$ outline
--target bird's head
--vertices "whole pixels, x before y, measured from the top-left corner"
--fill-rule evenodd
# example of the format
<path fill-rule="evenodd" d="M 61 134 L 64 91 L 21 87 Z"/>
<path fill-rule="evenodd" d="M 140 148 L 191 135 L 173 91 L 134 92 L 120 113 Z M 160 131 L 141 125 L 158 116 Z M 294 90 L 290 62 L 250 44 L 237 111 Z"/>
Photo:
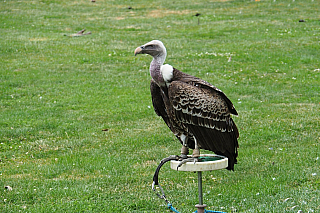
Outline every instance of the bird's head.
<path fill-rule="evenodd" d="M 141 46 L 136 48 L 134 53 L 135 55 L 140 54 L 148 54 L 154 57 L 161 57 L 166 56 L 166 49 L 162 42 L 158 40 L 153 40 Z"/>

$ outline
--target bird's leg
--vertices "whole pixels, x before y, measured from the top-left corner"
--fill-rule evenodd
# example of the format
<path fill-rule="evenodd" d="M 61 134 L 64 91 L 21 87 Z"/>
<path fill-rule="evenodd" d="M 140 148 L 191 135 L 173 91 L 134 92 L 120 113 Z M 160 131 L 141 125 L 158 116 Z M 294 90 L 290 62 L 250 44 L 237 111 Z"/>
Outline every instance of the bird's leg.
<path fill-rule="evenodd" d="M 197 162 L 199 157 L 200 157 L 200 150 L 196 142 L 196 139 L 195 142 L 195 149 L 193 151 L 192 158 L 194 159 L 194 163 L 196 163 Z"/>
<path fill-rule="evenodd" d="M 196 138 L 194 138 L 195 144 L 195 149 L 193 151 L 192 158 L 188 158 L 184 159 L 178 164 L 177 169 L 178 171 L 179 167 L 180 167 L 184 164 L 188 162 L 194 162 L 194 163 L 198 162 L 198 158 L 200 157 L 200 150 L 198 146 Z"/>
<path fill-rule="evenodd" d="M 181 153 L 180 158 L 183 159 L 187 159 L 188 158 L 187 154 L 188 156 L 189 151 L 188 147 L 184 145 L 183 145 L 181 149 Z"/>
<path fill-rule="evenodd" d="M 183 145 L 181 149 L 181 152 L 180 159 L 187 159 L 188 157 L 189 150 L 187 146 L 187 138 L 183 133 L 180 137 L 181 140 Z"/>
<path fill-rule="evenodd" d="M 194 136 L 195 145 L 195 149 L 193 151 L 192 157 L 195 158 L 201 157 L 200 156 L 200 150 L 198 145 L 197 142 L 196 138 Z"/>

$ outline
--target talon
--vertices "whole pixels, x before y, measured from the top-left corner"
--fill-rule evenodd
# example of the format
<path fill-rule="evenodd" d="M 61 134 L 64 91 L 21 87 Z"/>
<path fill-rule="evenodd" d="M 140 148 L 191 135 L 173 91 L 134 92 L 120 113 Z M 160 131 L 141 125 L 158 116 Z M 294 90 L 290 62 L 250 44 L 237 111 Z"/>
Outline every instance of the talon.
<path fill-rule="evenodd" d="M 198 163 L 198 158 L 194 158 L 194 163 L 195 165 L 197 161 Z"/>
<path fill-rule="evenodd" d="M 184 159 L 179 163 L 177 167 L 177 172 L 179 168 L 180 167 L 184 164 L 188 162 L 192 162 L 193 160 L 193 158 L 187 158 L 185 159 Z"/>
<path fill-rule="evenodd" d="M 184 159 L 179 163 L 177 167 L 177 172 L 179 168 L 180 167 L 184 164 L 188 162 L 194 162 L 194 164 L 200 160 L 196 157 L 190 157 L 185 159 Z"/>

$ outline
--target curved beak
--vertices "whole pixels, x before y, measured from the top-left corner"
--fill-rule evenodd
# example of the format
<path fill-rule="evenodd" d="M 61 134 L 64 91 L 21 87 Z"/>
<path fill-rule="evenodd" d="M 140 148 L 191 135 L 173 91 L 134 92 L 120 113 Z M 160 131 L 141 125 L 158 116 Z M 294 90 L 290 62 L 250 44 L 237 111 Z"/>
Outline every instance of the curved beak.
<path fill-rule="evenodd" d="M 141 54 L 143 49 L 141 47 L 137 47 L 134 52 L 135 56 L 138 54 Z"/>

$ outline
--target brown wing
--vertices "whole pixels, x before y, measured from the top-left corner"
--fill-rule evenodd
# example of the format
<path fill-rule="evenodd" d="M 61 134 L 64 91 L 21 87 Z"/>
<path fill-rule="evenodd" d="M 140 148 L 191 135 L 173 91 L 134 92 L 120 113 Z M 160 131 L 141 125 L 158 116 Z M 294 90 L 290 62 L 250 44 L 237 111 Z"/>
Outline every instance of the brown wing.
<path fill-rule="evenodd" d="M 229 99 L 225 100 L 225 95 L 221 95 L 221 92 L 214 89 L 209 86 L 200 84 L 198 83 L 194 85 L 179 81 L 172 81 L 168 89 L 168 96 L 173 108 L 174 113 L 177 120 L 185 125 L 188 129 L 195 137 L 200 148 L 212 151 L 218 154 L 228 157 L 229 164 L 227 168 L 233 170 L 233 166 L 236 162 L 238 142 L 237 139 L 239 135 L 238 130 L 234 122 L 230 116 L 231 113 L 229 107 L 231 102 Z"/>
<path fill-rule="evenodd" d="M 188 139 L 187 144 L 189 148 L 194 148 L 194 141 L 192 137 L 186 132 L 181 128 L 179 124 L 177 124 L 175 119 L 172 119 L 169 114 L 168 111 L 172 112 L 172 105 L 171 107 L 167 94 L 168 96 L 167 91 L 163 91 L 156 83 L 153 79 L 151 81 L 150 88 L 154 110 L 158 116 L 162 117 L 162 118 L 169 128 L 176 136 L 180 142 L 182 144 L 183 144 L 182 140 L 181 140 L 179 135 L 182 134 L 186 135 Z"/>
<path fill-rule="evenodd" d="M 171 81 L 179 81 L 184 82 L 191 85 L 206 89 L 211 91 L 216 91 L 217 95 L 218 93 L 220 97 L 225 100 L 225 102 L 227 105 L 230 113 L 235 115 L 239 115 L 238 114 L 234 107 L 232 103 L 228 98 L 221 90 L 209 83 L 201 79 L 196 77 L 182 72 L 174 68 L 173 73 L 174 71 L 174 79 Z"/>
<path fill-rule="evenodd" d="M 150 88 L 154 110 L 159 117 L 160 115 L 171 130 L 170 125 L 171 127 L 168 115 L 166 109 L 165 104 L 163 100 L 163 98 L 161 94 L 162 93 L 161 89 L 156 83 L 153 79 L 151 79 Z"/>

